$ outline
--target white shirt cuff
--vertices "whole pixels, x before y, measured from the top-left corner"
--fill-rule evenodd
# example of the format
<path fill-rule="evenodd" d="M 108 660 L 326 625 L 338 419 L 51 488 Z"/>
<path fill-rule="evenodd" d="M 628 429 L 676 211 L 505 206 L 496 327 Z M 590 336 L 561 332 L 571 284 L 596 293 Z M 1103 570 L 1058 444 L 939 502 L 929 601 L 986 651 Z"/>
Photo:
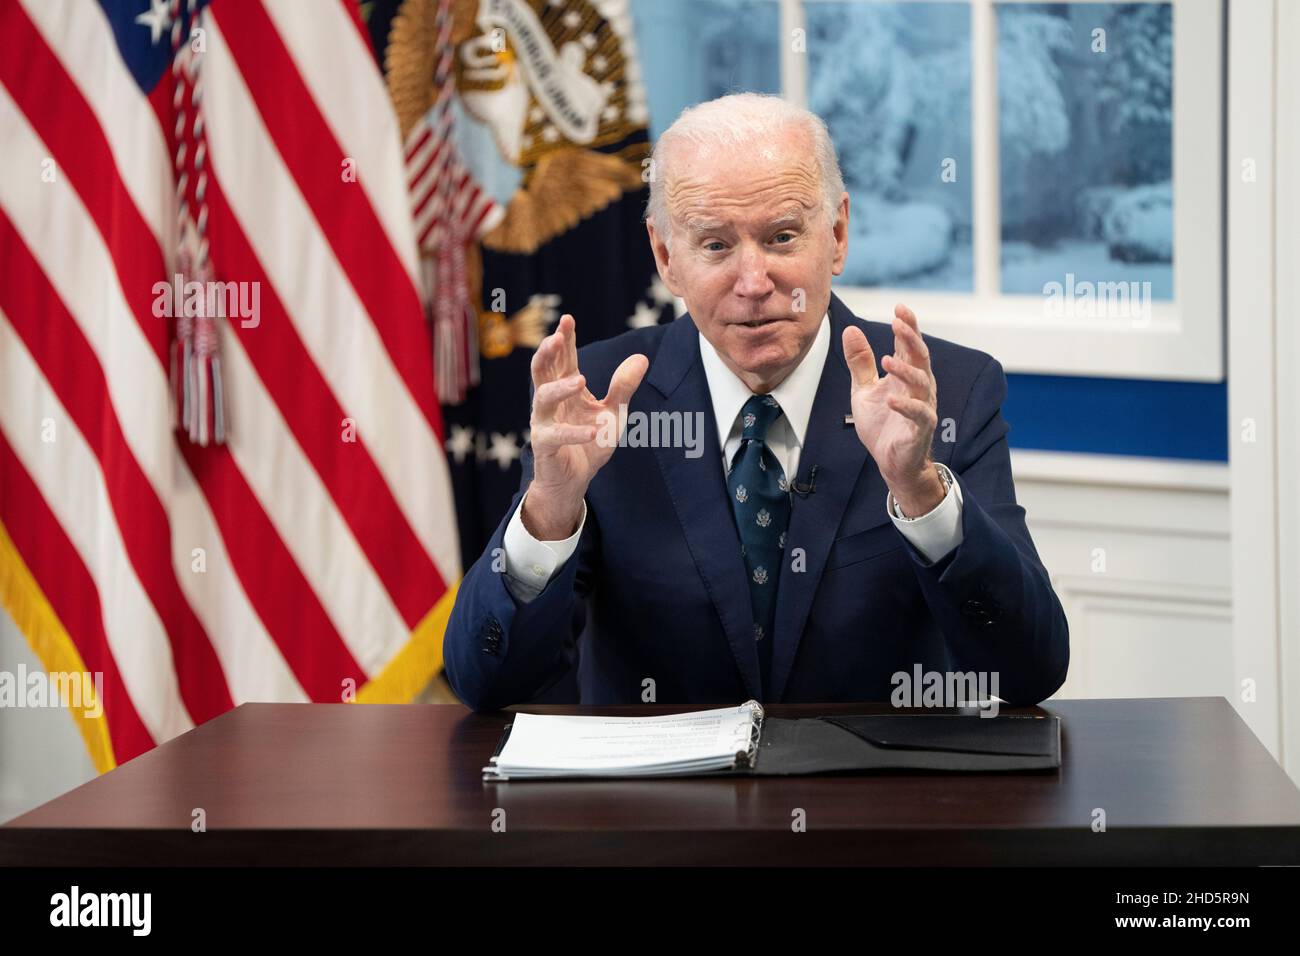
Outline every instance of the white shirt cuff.
<path fill-rule="evenodd" d="M 554 575 L 555 571 L 575 553 L 585 523 L 586 511 L 585 499 L 577 530 L 568 538 L 556 541 L 542 541 L 534 537 L 525 527 L 521 517 L 526 491 L 509 522 L 503 536 L 506 585 L 517 600 L 527 603 L 541 593 Z"/>
<path fill-rule="evenodd" d="M 938 561 L 961 544 L 963 539 L 962 517 L 962 495 L 960 483 L 947 466 L 936 462 L 936 467 L 942 470 L 951 481 L 946 496 L 931 512 L 915 518 L 901 519 L 894 514 L 891 495 L 887 493 L 886 510 L 895 525 L 908 541 L 932 563 Z"/>

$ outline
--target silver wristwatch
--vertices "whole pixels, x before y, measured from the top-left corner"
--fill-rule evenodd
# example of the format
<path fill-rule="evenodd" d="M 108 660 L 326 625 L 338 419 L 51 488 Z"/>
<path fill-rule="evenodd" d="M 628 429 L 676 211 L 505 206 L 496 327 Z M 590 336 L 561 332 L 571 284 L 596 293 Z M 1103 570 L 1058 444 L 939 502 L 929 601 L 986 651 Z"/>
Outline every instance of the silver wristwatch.
<path fill-rule="evenodd" d="M 949 469 L 944 465 L 940 463 L 935 463 L 936 468 L 944 485 L 944 493 L 945 499 L 951 487 L 954 479 Z M 903 521 L 911 521 L 918 520 L 904 514 L 895 497 L 891 491 L 889 498 L 894 516 Z"/>

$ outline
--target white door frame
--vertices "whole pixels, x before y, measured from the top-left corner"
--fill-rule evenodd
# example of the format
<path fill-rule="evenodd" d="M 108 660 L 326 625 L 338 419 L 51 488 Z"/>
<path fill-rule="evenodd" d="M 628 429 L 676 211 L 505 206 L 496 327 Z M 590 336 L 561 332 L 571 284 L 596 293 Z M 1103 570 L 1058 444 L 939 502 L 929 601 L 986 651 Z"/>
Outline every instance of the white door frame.
<path fill-rule="evenodd" d="M 1300 521 L 1297 511 L 1297 490 L 1300 486 L 1300 387 L 1296 380 L 1300 343 L 1294 320 L 1300 299 L 1300 190 L 1293 180 L 1300 157 L 1300 72 L 1291 56 L 1280 55 L 1300 43 L 1300 10 L 1291 0 L 1236 0 L 1229 4 L 1227 104 L 1228 132 L 1226 163 L 1228 362 L 1235 674 L 1238 693 L 1233 705 L 1294 779 L 1300 781 Z M 1243 691 L 1253 686 L 1254 701 Z"/>

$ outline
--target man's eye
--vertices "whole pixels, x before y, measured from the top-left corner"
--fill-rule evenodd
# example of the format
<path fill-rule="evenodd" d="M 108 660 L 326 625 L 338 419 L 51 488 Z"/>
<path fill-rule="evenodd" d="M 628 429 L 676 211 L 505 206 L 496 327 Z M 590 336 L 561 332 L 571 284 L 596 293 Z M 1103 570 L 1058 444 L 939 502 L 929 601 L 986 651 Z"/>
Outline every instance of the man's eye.
<path fill-rule="evenodd" d="M 705 247 L 707 251 L 716 252 L 722 251 L 726 246 L 720 241 L 713 241 L 706 244 Z"/>
<path fill-rule="evenodd" d="M 788 232 L 782 232 L 773 237 L 773 241 L 777 241 L 783 239 L 783 238 L 789 241 L 793 240 L 795 234 Z M 788 243 L 780 243 L 782 244 L 789 244 Z"/>

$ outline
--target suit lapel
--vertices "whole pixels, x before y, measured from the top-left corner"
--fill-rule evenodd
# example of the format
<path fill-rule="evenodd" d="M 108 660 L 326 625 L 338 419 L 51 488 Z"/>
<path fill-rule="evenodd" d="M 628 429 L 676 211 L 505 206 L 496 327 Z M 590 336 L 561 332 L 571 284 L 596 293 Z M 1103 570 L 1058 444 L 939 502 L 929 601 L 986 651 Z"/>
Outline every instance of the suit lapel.
<path fill-rule="evenodd" d="M 699 573 L 716 608 L 748 694 L 763 700 L 758 656 L 753 637 L 753 622 L 746 572 L 715 438 L 718 433 L 705 371 L 699 357 L 698 331 L 688 313 L 676 319 L 667 332 L 645 380 L 655 391 L 644 390 L 646 410 L 704 415 L 704 453 L 697 458 L 688 458 L 682 448 L 657 447 L 655 451 L 671 500 Z"/>
<path fill-rule="evenodd" d="M 772 670 L 773 685 L 765 700 L 781 701 L 830 548 L 864 466 L 871 470 L 879 487 L 883 521 L 888 519 L 884 512 L 885 487 L 874 462 L 858 438 L 852 424 L 845 424 L 844 417 L 850 414 L 851 377 L 843 354 L 842 335 L 847 323 L 854 320 L 851 312 L 832 294 L 830 309 L 832 339 L 809 421 L 800 459 L 798 485 L 807 487 L 813 467 L 817 468 L 814 493 L 804 496 L 795 495 L 787 541 L 787 555 L 778 586 Z M 804 570 L 793 572 L 791 564 L 794 548 L 803 548 Z M 871 337 L 879 374 L 885 374 L 879 367 L 882 343 Z"/>
<path fill-rule="evenodd" d="M 645 410 L 704 414 L 705 454 L 689 459 L 681 448 L 655 448 L 655 453 L 677 516 L 700 575 L 718 613 L 747 692 L 757 700 L 781 701 L 828 554 L 863 469 L 868 469 L 868 492 L 879 499 L 883 523 L 886 487 L 875 464 L 844 417 L 850 413 L 850 375 L 842 351 L 842 333 L 847 324 L 857 319 L 833 293 L 829 307 L 832 339 L 814 403 L 800 459 L 798 484 L 807 486 L 813 466 L 817 467 L 815 492 L 805 497 L 795 496 L 787 538 L 787 560 L 778 587 L 773 656 L 773 688 L 762 688 L 746 575 L 725 478 L 712 438 L 718 433 L 711 398 L 699 352 L 698 331 L 689 314 L 679 317 L 668 329 L 645 380 L 654 390 L 643 390 Z M 881 376 L 880 358 L 894 347 L 888 326 L 865 326 Z M 804 548 L 804 570 L 793 573 L 788 558 L 793 548 Z"/>

